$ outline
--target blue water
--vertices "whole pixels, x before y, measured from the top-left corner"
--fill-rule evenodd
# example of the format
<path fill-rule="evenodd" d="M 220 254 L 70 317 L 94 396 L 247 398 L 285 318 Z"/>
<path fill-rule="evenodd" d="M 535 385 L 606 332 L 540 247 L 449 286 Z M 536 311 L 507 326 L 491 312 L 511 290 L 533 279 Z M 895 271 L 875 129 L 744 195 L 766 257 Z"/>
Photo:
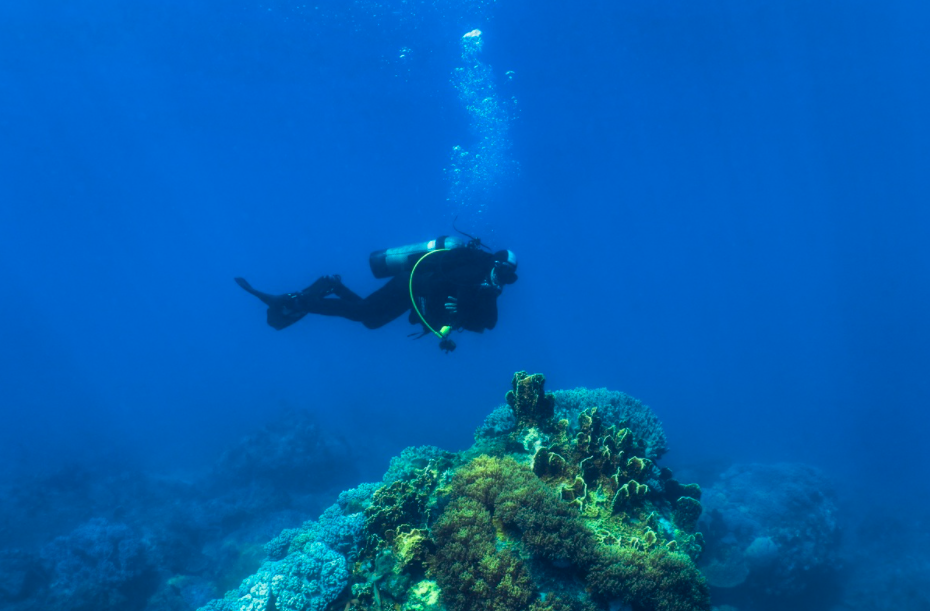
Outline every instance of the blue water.
<path fill-rule="evenodd" d="M 627 2 L 323 0 L 306 4 L 271 1 L 7 0 L 0 16 L 0 480 L 29 481 L 74 465 L 180 476 L 207 469 L 222 451 L 290 408 L 310 410 L 324 430 L 355 448 L 360 478 L 377 479 L 391 456 L 412 443 L 463 449 L 484 416 L 501 402 L 514 370 L 544 372 L 550 388 L 605 387 L 629 393 L 652 406 L 666 427 L 672 467 L 706 474 L 735 462 L 801 462 L 824 470 L 853 516 L 874 505 L 905 520 L 927 515 L 930 405 L 930 11 L 923 2 L 799 1 Z M 235 275 L 275 294 L 301 289 L 322 274 L 337 274 L 362 295 L 382 285 L 368 271 L 368 252 L 452 233 L 455 217 L 460 228 L 519 256 L 519 280 L 501 295 L 499 326 L 489 333 L 456 335 L 458 350 L 445 356 L 430 338 L 412 341 L 404 318 L 375 331 L 344 320 L 310 316 L 280 333 L 264 325 L 264 307 L 232 283 Z M 480 49 L 462 36 L 480 28 Z"/>

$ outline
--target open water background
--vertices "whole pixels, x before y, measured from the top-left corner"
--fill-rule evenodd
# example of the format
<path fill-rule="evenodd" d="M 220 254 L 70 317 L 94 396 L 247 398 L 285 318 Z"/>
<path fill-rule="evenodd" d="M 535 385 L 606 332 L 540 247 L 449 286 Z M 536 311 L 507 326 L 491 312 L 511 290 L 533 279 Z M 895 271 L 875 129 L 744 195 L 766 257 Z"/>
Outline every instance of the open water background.
<path fill-rule="evenodd" d="M 291 407 L 311 410 L 325 430 L 357 449 L 362 477 L 377 478 L 400 448 L 416 443 L 463 449 L 486 413 L 500 404 L 514 370 L 546 373 L 549 388 L 602 387 L 624 391 L 651 405 L 666 426 L 672 467 L 708 473 L 734 462 L 802 462 L 822 468 L 852 507 L 879 505 L 900 516 L 926 515 L 930 392 L 930 8 L 918 1 L 529 2 L 525 0 L 289 3 L 276 1 L 12 0 L 0 9 L 0 479 L 12 482 L 78 464 L 184 476 L 207 468 L 221 451 Z M 231 282 L 239 274 L 269 293 L 299 290 L 321 275 L 336 273 L 362 295 L 380 286 L 367 269 L 369 251 L 450 234 L 456 215 L 461 228 L 520 256 L 520 280 L 501 295 L 499 326 L 490 333 L 457 336 L 458 351 L 444 356 L 430 339 L 410 341 L 405 319 L 373 332 L 344 320 L 309 317 L 281 333 L 264 326 L 264 308 Z M 481 50 L 463 48 L 463 34 L 480 28 Z"/>

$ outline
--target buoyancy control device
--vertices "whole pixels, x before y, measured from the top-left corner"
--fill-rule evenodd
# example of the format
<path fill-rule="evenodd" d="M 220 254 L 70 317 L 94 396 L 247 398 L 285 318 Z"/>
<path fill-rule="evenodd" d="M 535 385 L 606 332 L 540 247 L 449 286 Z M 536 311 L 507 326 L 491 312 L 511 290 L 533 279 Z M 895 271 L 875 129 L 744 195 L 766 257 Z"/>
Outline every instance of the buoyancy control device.
<path fill-rule="evenodd" d="M 385 278 L 411 272 L 415 264 L 426 254 L 435 251 L 466 247 L 467 243 L 462 239 L 452 236 L 442 236 L 433 240 L 392 248 L 371 252 L 369 259 L 370 267 L 375 278 Z"/>

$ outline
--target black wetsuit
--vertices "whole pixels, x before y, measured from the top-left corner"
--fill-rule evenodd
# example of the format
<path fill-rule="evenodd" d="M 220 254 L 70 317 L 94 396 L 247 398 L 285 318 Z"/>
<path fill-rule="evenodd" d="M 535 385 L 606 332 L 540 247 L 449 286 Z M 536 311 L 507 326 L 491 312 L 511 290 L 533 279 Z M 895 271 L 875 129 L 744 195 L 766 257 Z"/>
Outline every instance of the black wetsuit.
<path fill-rule="evenodd" d="M 413 295 L 420 313 L 435 330 L 445 326 L 477 332 L 494 328 L 498 317 L 496 300 L 502 290 L 487 280 L 495 262 L 493 254 L 473 248 L 460 248 L 429 255 L 419 263 L 413 279 Z M 416 324 L 421 322 L 412 305 L 410 295 L 410 272 L 393 277 L 388 283 L 365 298 L 360 297 L 339 282 L 326 297 L 306 300 L 300 304 L 304 312 L 340 317 L 359 322 L 372 329 L 380 327 L 410 311 L 410 323 Z M 457 301 L 455 312 L 449 311 L 446 307 L 450 296 Z"/>
<path fill-rule="evenodd" d="M 436 252 L 420 260 L 413 279 L 413 295 L 420 313 L 433 329 L 438 331 L 444 326 L 477 332 L 494 328 L 498 318 L 496 301 L 502 289 L 490 281 L 491 271 L 495 266 L 495 256 L 480 249 L 468 247 Z M 235 278 L 239 286 L 268 304 L 267 319 L 269 325 L 280 330 L 296 322 L 308 313 L 340 317 L 359 322 L 372 329 L 381 327 L 409 311 L 409 319 L 412 324 L 422 323 L 413 309 L 410 294 L 410 270 L 406 270 L 364 299 L 343 285 L 339 276 L 324 276 L 299 293 L 273 295 L 256 291 L 244 278 Z M 454 311 L 446 307 L 454 302 Z"/>

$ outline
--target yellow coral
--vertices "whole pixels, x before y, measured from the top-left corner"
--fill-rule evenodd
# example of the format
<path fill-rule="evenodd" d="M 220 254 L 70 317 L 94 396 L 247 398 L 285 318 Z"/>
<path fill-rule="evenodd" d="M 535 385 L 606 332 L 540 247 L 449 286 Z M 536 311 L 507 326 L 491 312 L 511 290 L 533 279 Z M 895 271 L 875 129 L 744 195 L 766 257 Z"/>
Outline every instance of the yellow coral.
<path fill-rule="evenodd" d="M 643 542 L 646 547 L 650 547 L 656 543 L 657 537 L 656 533 L 652 530 L 648 529 L 645 534 L 643 538 Z"/>
<path fill-rule="evenodd" d="M 432 580 L 423 580 L 413 585 L 408 591 L 407 596 L 407 602 L 402 606 L 402 611 L 438 611 L 441 607 L 440 598 L 441 590 L 436 582 Z"/>
<path fill-rule="evenodd" d="M 572 485 L 563 485 L 561 488 L 561 498 L 564 500 L 569 502 L 577 500 L 582 502 L 586 496 L 587 492 L 587 487 L 584 481 L 580 476 L 576 476 Z"/>

